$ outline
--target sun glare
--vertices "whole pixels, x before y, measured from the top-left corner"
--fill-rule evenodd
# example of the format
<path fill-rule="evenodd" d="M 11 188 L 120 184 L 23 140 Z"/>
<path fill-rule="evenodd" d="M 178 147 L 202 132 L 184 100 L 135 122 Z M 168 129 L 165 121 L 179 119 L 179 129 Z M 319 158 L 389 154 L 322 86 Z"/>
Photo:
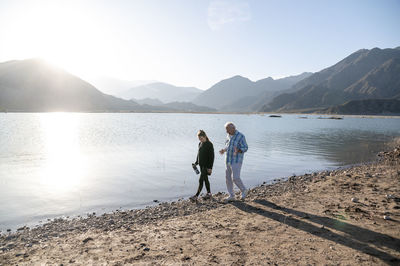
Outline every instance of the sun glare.
<path fill-rule="evenodd" d="M 85 174 L 85 167 L 84 158 L 80 151 L 78 136 L 78 129 L 79 117 L 77 114 L 61 113 L 49 113 L 45 114 L 40 114 L 40 118 L 41 126 L 45 140 L 45 164 L 41 177 L 41 185 L 48 187 L 47 191 L 55 192 L 68 191 L 78 185 Z"/>
<path fill-rule="evenodd" d="M 11 35 L 7 37 L 12 39 L 15 46 L 11 48 L 19 53 L 19 58 L 23 59 L 33 57 L 40 57 L 53 64 L 79 74 L 90 74 L 105 72 L 102 68 L 103 64 L 99 64 L 99 59 L 106 65 L 108 60 L 113 57 L 109 53 L 111 47 L 117 47 L 110 36 L 105 38 L 105 33 L 109 34 L 107 27 L 98 24 L 100 20 L 93 17 L 85 11 L 84 6 L 78 6 L 79 2 L 44 1 L 43 3 L 30 6 L 26 8 L 24 13 L 19 12 L 13 15 L 13 23 L 9 25 Z"/>

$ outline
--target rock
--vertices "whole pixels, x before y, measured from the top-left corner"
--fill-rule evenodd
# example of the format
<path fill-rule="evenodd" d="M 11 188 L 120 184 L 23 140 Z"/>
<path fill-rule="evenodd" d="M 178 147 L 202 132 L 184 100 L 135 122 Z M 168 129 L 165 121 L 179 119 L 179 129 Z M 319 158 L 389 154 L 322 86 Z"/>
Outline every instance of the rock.
<path fill-rule="evenodd" d="M 358 203 L 359 201 L 359 199 L 355 197 L 351 198 L 351 201 L 355 203 Z"/>
<path fill-rule="evenodd" d="M 147 252 L 150 251 L 150 248 L 148 247 L 146 247 L 142 250 Z"/>
<path fill-rule="evenodd" d="M 387 215 L 383 216 L 384 220 L 391 220 L 391 217 Z"/>
<path fill-rule="evenodd" d="M 11 232 L 11 229 L 7 229 L 7 232 Z"/>
<path fill-rule="evenodd" d="M 94 239 L 90 237 L 86 238 L 83 240 L 83 243 L 87 243 L 89 241 L 93 241 Z"/>
<path fill-rule="evenodd" d="M 156 203 L 160 202 L 156 199 L 154 200 L 152 201 Z"/>

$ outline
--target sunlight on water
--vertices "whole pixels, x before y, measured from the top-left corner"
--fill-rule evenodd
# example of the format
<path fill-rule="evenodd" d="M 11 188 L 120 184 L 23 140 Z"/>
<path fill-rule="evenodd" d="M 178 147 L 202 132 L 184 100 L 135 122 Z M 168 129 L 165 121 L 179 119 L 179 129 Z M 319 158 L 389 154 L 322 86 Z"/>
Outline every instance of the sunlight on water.
<path fill-rule="evenodd" d="M 41 173 L 40 174 L 40 183 L 47 192 L 60 193 L 65 192 L 78 185 L 86 174 L 85 162 L 83 154 L 80 151 L 78 129 L 80 116 L 63 113 L 52 113 L 48 114 L 40 114 L 40 124 L 44 139 L 44 146 L 45 158 Z"/>

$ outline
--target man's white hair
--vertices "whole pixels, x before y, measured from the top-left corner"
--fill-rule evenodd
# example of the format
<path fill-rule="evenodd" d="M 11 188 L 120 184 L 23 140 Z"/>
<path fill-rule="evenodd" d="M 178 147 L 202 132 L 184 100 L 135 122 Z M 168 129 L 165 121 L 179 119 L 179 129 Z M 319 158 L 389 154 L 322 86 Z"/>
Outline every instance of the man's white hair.
<path fill-rule="evenodd" d="M 236 129 L 235 125 L 231 122 L 227 122 L 226 124 L 225 122 L 225 128 L 231 127 L 230 128 Z"/>

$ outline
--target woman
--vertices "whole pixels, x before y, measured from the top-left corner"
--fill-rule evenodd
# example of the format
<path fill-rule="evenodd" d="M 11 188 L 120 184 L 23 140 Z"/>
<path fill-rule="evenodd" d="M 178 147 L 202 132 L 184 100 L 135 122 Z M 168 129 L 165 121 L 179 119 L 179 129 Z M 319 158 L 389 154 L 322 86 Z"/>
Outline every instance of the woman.
<path fill-rule="evenodd" d="M 198 152 L 196 160 L 195 165 L 200 165 L 200 170 L 201 172 L 199 180 L 199 184 L 198 189 L 196 194 L 189 199 L 193 201 L 196 201 L 201 192 L 204 182 L 207 190 L 207 193 L 204 199 L 210 199 L 211 197 L 210 184 L 208 179 L 208 175 L 211 175 L 214 159 L 214 151 L 213 144 L 209 140 L 206 134 L 203 130 L 199 130 L 197 134 L 200 141 L 199 144 Z"/>

